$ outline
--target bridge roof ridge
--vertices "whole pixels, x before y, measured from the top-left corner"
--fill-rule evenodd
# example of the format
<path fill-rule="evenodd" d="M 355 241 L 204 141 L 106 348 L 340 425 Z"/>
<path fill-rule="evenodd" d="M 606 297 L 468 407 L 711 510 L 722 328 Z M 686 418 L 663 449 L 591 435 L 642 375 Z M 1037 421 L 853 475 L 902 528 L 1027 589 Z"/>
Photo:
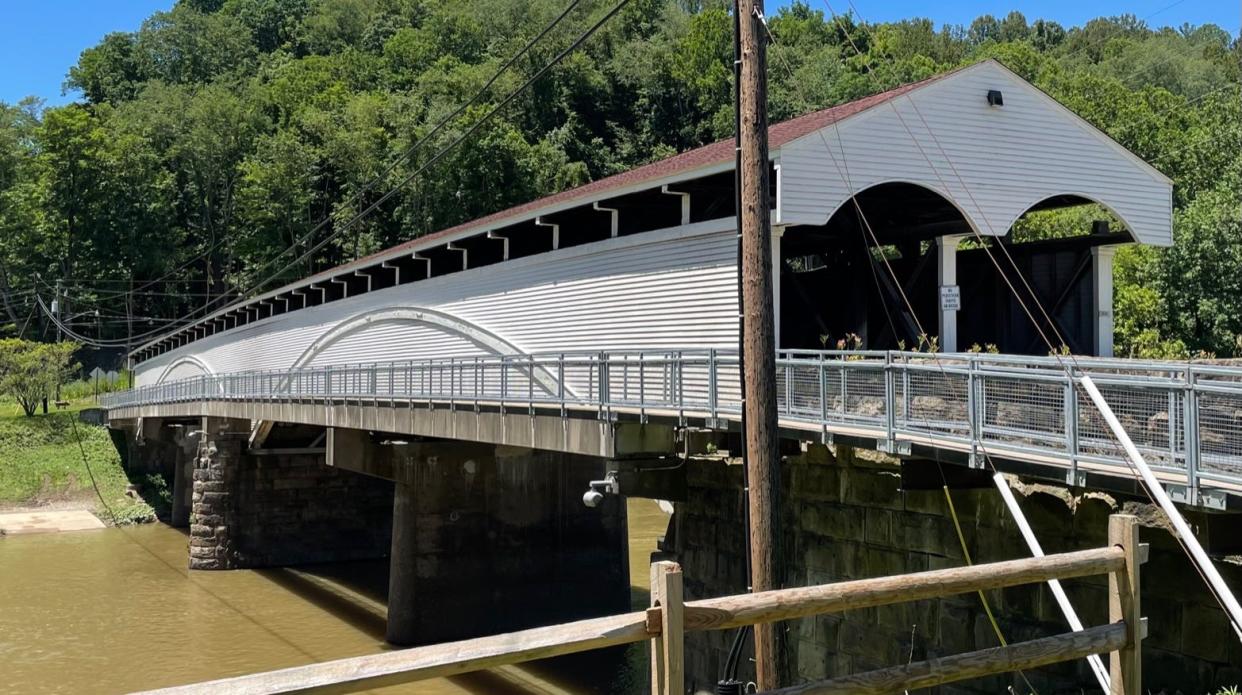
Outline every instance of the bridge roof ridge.
<path fill-rule="evenodd" d="M 373 263 L 397 252 L 412 251 L 458 233 L 473 229 L 481 231 L 488 226 L 514 222 L 550 206 L 576 201 L 590 202 L 592 197 L 632 186 L 661 180 L 678 174 L 693 172 L 706 167 L 732 161 L 734 148 L 734 137 L 695 148 L 563 191 L 539 198 L 446 228 L 402 243 L 318 273 L 290 284 L 298 285 L 325 279 L 352 268 Z M 911 91 L 951 76 L 967 68 L 963 67 L 834 106 L 810 112 L 769 126 L 769 149 L 773 150 L 822 128 L 826 128 Z"/>

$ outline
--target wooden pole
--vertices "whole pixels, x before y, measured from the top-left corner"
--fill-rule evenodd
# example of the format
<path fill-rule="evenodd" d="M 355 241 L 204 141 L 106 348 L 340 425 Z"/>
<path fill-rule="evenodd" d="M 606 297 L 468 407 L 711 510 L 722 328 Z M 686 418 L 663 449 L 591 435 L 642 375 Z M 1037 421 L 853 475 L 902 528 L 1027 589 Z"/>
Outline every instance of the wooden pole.
<path fill-rule="evenodd" d="M 744 388 L 751 572 L 750 584 L 753 592 L 777 589 L 776 493 L 779 488 L 775 362 L 776 343 L 772 294 L 771 230 L 768 175 L 769 167 L 766 106 L 766 55 L 762 21 L 763 0 L 738 0 L 736 7 L 740 40 L 740 125 L 739 134 L 741 198 L 740 222 L 743 317 Z M 778 688 L 780 669 L 775 625 L 763 624 L 754 626 L 756 682 L 760 690 Z"/>
<path fill-rule="evenodd" d="M 1109 574 L 1109 619 L 1111 623 L 1125 622 L 1127 639 L 1126 645 L 1113 653 L 1110 658 L 1111 695 L 1141 695 L 1141 642 L 1143 635 L 1140 598 L 1140 578 L 1139 567 L 1141 563 L 1138 518 L 1132 515 L 1114 514 L 1109 518 L 1109 543 L 1122 549 L 1125 559 L 1125 566 Z"/>
<path fill-rule="evenodd" d="M 652 635 L 649 645 L 650 657 L 650 671 L 651 695 L 667 695 L 664 689 L 664 676 L 665 672 L 663 636 L 662 632 L 663 622 L 661 617 L 661 633 Z M 650 605 L 653 609 L 661 606 L 661 591 L 663 584 L 664 562 L 655 562 L 650 565 L 649 574 Z"/>
<path fill-rule="evenodd" d="M 1119 548 L 1108 547 L 1030 558 L 899 575 L 698 600 L 686 603 L 684 609 L 685 631 L 719 630 L 754 624 L 771 623 L 821 614 L 841 612 L 1047 581 L 1054 578 L 1063 579 L 1106 574 L 1122 570 L 1125 564 L 1123 553 Z M 655 635 L 661 628 L 660 609 L 647 609 L 647 630 Z"/>
<path fill-rule="evenodd" d="M 769 622 L 1026 584 L 1122 571 L 1126 566 L 1125 551 L 1115 546 L 1048 556 L 872 579 L 702 600 L 683 604 L 680 600 L 680 575 L 667 577 L 652 571 L 653 596 L 668 595 L 668 608 L 684 617 L 664 616 L 665 606 L 650 607 L 645 613 L 632 613 L 431 646 L 397 650 L 159 690 L 160 695 L 196 695 L 223 692 L 254 695 L 274 693 L 349 692 L 471 672 L 555 656 L 656 639 L 666 632 L 727 629 L 759 622 Z M 1120 623 L 1061 636 L 1057 654 L 1067 660 L 1078 658 L 1076 650 L 1091 647 L 1100 652 L 1113 651 L 1127 643 L 1127 625 Z M 1001 659 L 996 667 L 1004 669 L 1005 659 L 1045 658 L 1044 642 L 1036 641 L 1005 650 L 985 652 Z M 976 668 L 980 652 L 925 663 Z M 681 664 L 681 654 L 661 644 L 655 664 Z M 903 671 L 885 671 L 896 676 L 921 678 L 912 664 Z M 660 678 L 660 689 L 681 680 Z M 1140 565 L 1144 548 L 1140 546 L 1132 566 Z"/>
<path fill-rule="evenodd" d="M 837 679 L 787 688 L 765 695 L 881 695 L 931 687 L 993 674 L 1035 668 L 1051 664 L 1074 660 L 1115 649 L 1126 641 L 1126 625 L 1115 624 L 1089 628 L 1078 632 L 1069 633 L 967 653 L 934 658 L 929 660 L 847 676 Z"/>
<path fill-rule="evenodd" d="M 681 568 L 676 562 L 659 562 L 659 596 L 661 611 L 661 637 L 659 641 L 662 652 L 661 664 L 663 671 L 659 692 L 665 695 L 682 695 L 685 691 L 684 664 L 683 584 Z"/>

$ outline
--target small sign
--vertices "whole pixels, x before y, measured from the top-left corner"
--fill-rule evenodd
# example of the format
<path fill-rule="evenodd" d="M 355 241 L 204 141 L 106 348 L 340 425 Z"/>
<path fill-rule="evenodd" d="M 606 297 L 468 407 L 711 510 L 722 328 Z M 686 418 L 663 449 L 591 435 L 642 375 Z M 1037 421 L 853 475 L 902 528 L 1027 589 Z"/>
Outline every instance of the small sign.
<path fill-rule="evenodd" d="M 114 370 L 110 370 L 105 374 L 106 382 L 111 385 L 116 384 L 119 379 L 119 373 Z"/>
<path fill-rule="evenodd" d="M 106 375 L 106 373 L 100 367 L 96 366 L 89 374 L 90 377 L 95 380 L 98 380 Z"/>
<path fill-rule="evenodd" d="M 939 288 L 940 292 L 940 307 L 942 311 L 955 311 L 959 310 L 961 305 L 960 294 L 960 287 L 956 285 L 950 286 L 942 286 Z"/>

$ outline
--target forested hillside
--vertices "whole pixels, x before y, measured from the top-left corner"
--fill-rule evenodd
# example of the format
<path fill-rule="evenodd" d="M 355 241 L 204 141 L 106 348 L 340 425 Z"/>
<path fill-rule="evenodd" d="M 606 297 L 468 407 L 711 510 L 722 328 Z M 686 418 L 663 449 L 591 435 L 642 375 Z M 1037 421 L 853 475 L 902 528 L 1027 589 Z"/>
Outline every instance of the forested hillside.
<path fill-rule="evenodd" d="M 66 88 L 81 91 L 79 103 L 44 109 L 35 101 L 0 106 L 0 275 L 6 334 L 55 335 L 33 304 L 37 293 L 50 302 L 58 282 L 64 287 L 61 310 L 83 334 L 117 340 L 170 326 L 167 321 L 263 283 L 267 287 L 437 229 L 731 135 L 731 17 L 719 0 L 634 0 L 575 53 L 540 79 L 478 132 L 341 234 L 344 224 L 414 172 L 611 8 L 611 0 L 586 0 L 458 119 L 422 144 L 408 161 L 398 160 L 569 4 L 570 0 L 180 0 L 171 11 L 155 14 L 135 33 L 112 33 L 84 52 L 66 76 Z M 1176 246 L 1171 250 L 1131 249 L 1118 258 L 1117 324 L 1120 349 L 1137 355 L 1242 354 L 1242 122 L 1239 38 L 1216 26 L 1154 28 L 1133 17 L 1101 18 L 1075 28 L 1012 14 L 980 17 L 969 26 L 938 27 L 922 19 L 876 25 L 831 15 L 825 5 L 796 4 L 769 17 L 774 44 L 769 55 L 773 122 L 992 56 L 1001 60 L 1175 179 Z"/>

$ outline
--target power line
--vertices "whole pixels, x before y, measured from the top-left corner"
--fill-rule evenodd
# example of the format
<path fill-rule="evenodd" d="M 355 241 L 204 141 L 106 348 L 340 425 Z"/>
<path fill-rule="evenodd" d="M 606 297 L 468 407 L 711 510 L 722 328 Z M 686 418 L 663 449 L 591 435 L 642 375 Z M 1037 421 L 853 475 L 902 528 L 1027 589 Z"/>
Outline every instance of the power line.
<path fill-rule="evenodd" d="M 498 79 L 554 29 L 582 0 L 573 0 L 562 12 L 502 65 L 472 97 L 457 107 L 374 178 L 365 185 L 354 197 L 355 202 L 422 147 L 449 124 L 482 98 Z M 424 165 L 387 192 L 381 198 L 353 217 L 343 226 L 280 269 L 239 294 L 231 306 L 246 301 L 249 294 L 309 256 L 346 231 L 368 214 L 394 195 L 416 176 L 427 169 L 429 165 Z M 561 53 L 491 111 L 464 135 L 436 154 L 427 164 L 433 163 L 475 131 L 499 110 L 559 62 L 627 4 L 630 0 L 623 0 L 599 22 L 582 35 L 565 51 Z M 269 259 L 254 270 L 261 270 L 267 268 L 291 251 L 295 250 L 326 226 L 332 219 L 330 214 L 306 234 L 275 256 Z M 178 319 L 189 319 L 206 312 L 229 295 L 223 293 L 215 300 L 210 301 L 195 310 L 182 315 Z"/>
<path fill-rule="evenodd" d="M 437 163 L 458 145 L 467 139 L 489 122 L 491 118 L 598 31 L 602 26 L 628 4 L 629 0 L 622 0 L 608 12 L 550 61 L 502 100 L 456 139 L 433 155 L 417 169 L 403 179 L 395 186 L 368 207 L 353 217 L 340 228 L 296 258 L 284 267 L 266 278 L 252 285 L 242 293 L 245 297 L 238 300 L 237 304 L 245 301 L 251 293 L 282 274 L 286 270 L 307 257 L 346 231 L 389 199 L 422 173 Z"/>

